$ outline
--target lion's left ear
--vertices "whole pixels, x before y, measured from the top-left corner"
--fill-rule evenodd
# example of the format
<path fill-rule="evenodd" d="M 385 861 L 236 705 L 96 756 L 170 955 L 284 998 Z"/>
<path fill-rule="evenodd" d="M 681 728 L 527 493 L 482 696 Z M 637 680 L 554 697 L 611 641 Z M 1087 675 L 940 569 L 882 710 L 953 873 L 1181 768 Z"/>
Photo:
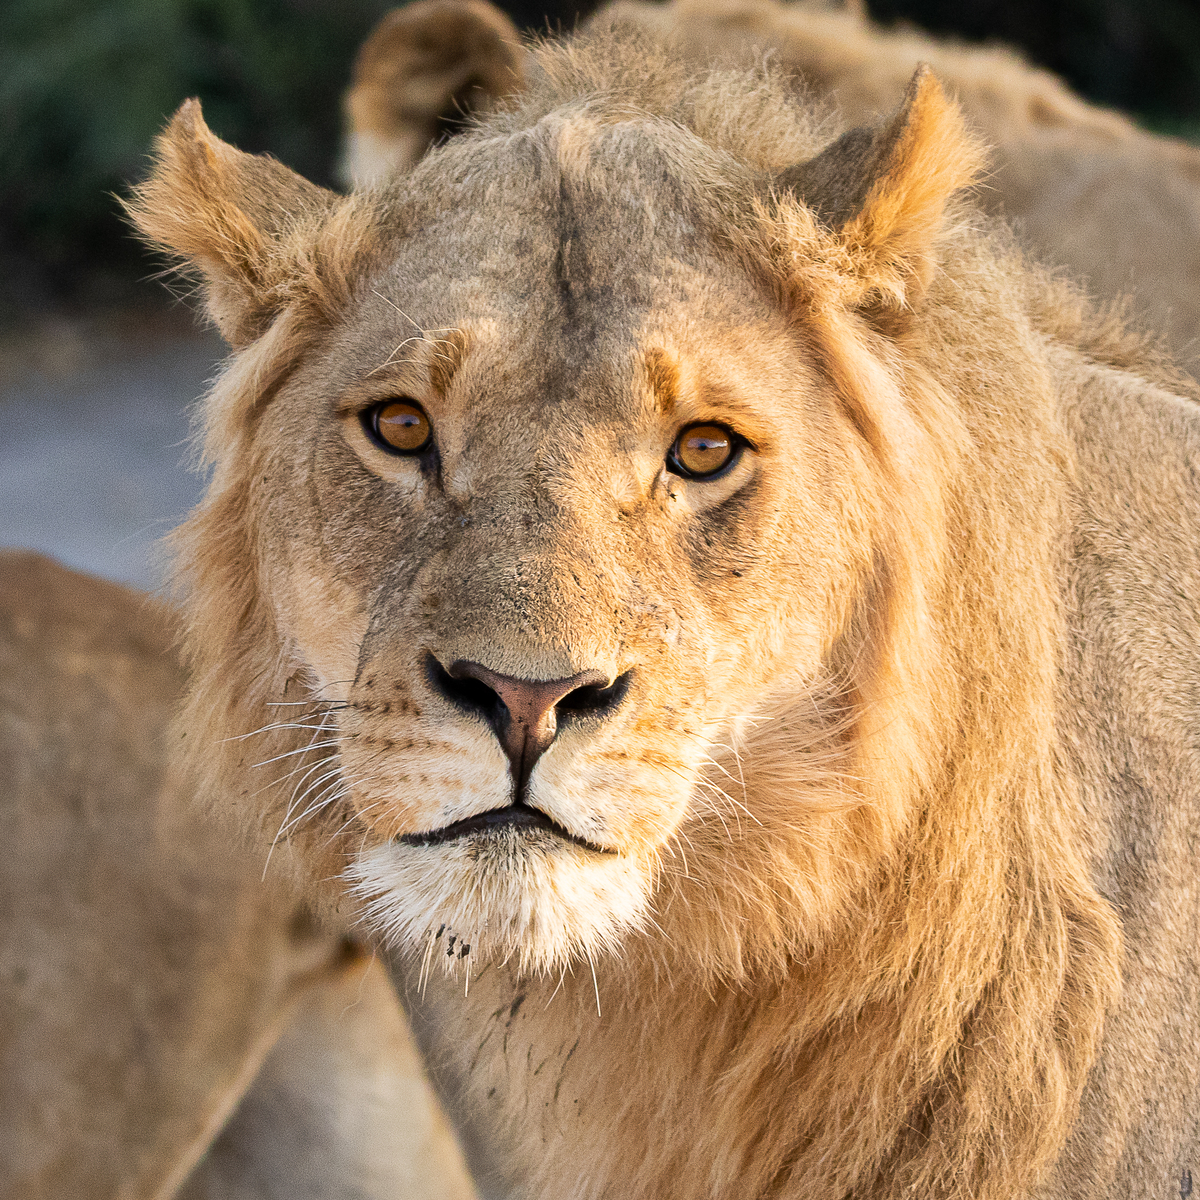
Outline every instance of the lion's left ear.
<path fill-rule="evenodd" d="M 935 244 L 950 196 L 973 182 L 986 160 L 981 146 L 968 130 L 958 105 L 947 98 L 932 71 L 924 64 L 915 71 L 899 109 L 887 122 L 848 131 L 813 159 L 783 172 L 775 181 L 776 192 L 789 193 L 803 202 L 835 237 L 863 286 L 862 304 L 896 312 L 913 306 L 928 286 L 936 268 Z"/>

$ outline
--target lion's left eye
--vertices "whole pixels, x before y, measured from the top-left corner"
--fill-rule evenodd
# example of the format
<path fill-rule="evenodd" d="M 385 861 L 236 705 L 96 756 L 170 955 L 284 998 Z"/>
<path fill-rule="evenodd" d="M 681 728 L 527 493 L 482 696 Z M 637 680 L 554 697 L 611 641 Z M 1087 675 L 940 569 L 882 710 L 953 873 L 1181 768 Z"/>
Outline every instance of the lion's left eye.
<path fill-rule="evenodd" d="M 667 469 L 685 478 L 700 480 L 712 478 L 720 474 L 738 458 L 744 442 L 728 428 L 720 425 L 704 423 L 689 426 L 681 431 L 667 456 Z"/>

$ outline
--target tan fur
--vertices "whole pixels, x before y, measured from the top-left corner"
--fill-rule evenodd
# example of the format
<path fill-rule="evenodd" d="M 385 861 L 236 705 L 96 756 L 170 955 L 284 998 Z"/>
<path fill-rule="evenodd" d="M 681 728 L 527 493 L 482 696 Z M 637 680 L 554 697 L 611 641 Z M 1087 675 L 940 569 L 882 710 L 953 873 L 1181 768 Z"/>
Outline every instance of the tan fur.
<path fill-rule="evenodd" d="M 475 1193 L 455 1140 L 433 1096 L 387 976 L 377 961 L 361 960 L 336 985 L 313 989 L 271 1052 L 235 1113 L 178 1196 L 178 1200 L 473 1200 Z"/>
<path fill-rule="evenodd" d="M 1197 786 L 1200 417 L 1185 379 L 1022 257 L 958 192 L 980 167 L 981 150 L 931 74 L 917 71 L 897 114 L 838 138 L 772 69 L 691 71 L 670 51 L 620 23 L 537 52 L 526 95 L 377 190 L 319 200 L 310 235 L 322 247 L 338 229 L 340 311 L 306 299 L 310 256 L 293 236 L 265 238 L 274 290 L 248 300 L 266 331 L 234 356 L 205 409 L 213 487 L 180 536 L 194 680 L 183 720 L 197 734 L 196 785 L 271 844 L 285 840 L 311 893 L 379 938 L 486 1190 L 519 1197 L 1068 1198 L 1166 1195 L 1197 1162 Z M 540 682 L 590 670 L 629 682 L 619 707 L 567 720 L 531 775 L 527 800 L 576 842 L 547 829 L 432 840 L 424 835 L 512 803 L 512 780 L 496 735 L 438 683 L 429 656 Z M 213 140 L 190 112 L 164 133 L 159 169 L 133 210 L 144 232 L 170 249 L 209 244 L 260 162 L 222 146 L 213 157 L 238 166 L 198 190 L 173 146 Z M 724 476 L 699 482 L 668 472 L 665 455 L 681 428 L 700 420 L 729 424 L 749 445 Z M 391 456 L 369 439 L 359 414 L 396 395 L 424 405 L 436 442 L 421 460 Z M 321 783 L 300 795 L 261 776 L 240 737 L 257 729 L 272 755 L 295 750 Z M 277 702 L 295 702 L 306 729 L 271 728 Z M 172 213 L 196 214 L 181 236 Z"/>
<path fill-rule="evenodd" d="M 6 837 L 0 885 L 5 927 L 0 943 L 0 1193 L 12 1200 L 96 1200 L 186 1197 L 299 1200 L 306 1195 L 412 1200 L 470 1195 L 457 1153 L 417 1067 L 390 988 L 378 967 L 315 925 L 305 908 L 263 884 L 260 864 L 200 816 L 164 775 L 168 720 L 184 681 L 173 649 L 175 614 L 123 588 L 67 571 L 31 553 L 0 552 L 0 774 Z M 407 1138 L 364 1137 L 404 1120 Z M 299 1065 L 321 1063 L 319 1079 Z M 299 1170 L 310 1193 L 294 1185 Z"/>
<path fill-rule="evenodd" d="M 1196 373 L 1200 360 L 1200 149 L 1177 140 L 1146 133 L 1124 116 L 1087 104 L 1050 73 L 1031 67 L 1009 48 L 972 46 L 934 38 L 911 29 L 884 30 L 856 10 L 826 11 L 804 0 L 681 0 L 665 5 L 618 0 L 610 10 L 672 38 L 679 50 L 696 61 L 750 59 L 764 50 L 819 96 L 831 98 L 848 123 L 868 121 L 897 104 L 916 65 L 929 63 L 989 146 L 994 166 L 979 197 L 987 207 L 1016 222 L 1020 237 L 1049 262 L 1067 267 L 1100 296 L 1115 298 L 1131 294 L 1140 320 L 1167 335 L 1180 360 Z M 356 180 L 369 183 L 391 170 L 411 168 L 431 140 L 395 126 L 358 154 Z M 430 78 L 417 45 L 421 5 L 407 7 L 409 38 L 403 50 L 393 41 L 386 50 L 395 71 L 388 86 L 393 97 Z M 353 80 L 348 97 L 351 140 L 370 127 L 364 108 L 375 93 Z M 471 0 L 471 20 L 482 21 L 479 0 Z M 438 22 L 449 20 L 443 0 Z"/>

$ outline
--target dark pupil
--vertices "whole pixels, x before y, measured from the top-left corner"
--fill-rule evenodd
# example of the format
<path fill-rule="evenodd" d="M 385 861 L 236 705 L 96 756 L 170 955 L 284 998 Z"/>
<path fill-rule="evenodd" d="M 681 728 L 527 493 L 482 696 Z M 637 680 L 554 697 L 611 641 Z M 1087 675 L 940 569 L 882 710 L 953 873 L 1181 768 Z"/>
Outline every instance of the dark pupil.
<path fill-rule="evenodd" d="M 390 414 L 385 417 L 386 424 L 391 427 L 399 427 L 405 429 L 411 429 L 419 425 L 420 419 L 416 413 L 410 412 L 404 412 L 398 415 Z"/>

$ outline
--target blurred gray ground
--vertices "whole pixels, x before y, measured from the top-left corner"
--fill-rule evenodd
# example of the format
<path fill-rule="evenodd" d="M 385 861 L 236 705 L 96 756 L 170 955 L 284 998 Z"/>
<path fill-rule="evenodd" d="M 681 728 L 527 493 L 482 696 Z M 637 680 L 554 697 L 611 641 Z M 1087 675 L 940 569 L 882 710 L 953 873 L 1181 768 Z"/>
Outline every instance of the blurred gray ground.
<path fill-rule="evenodd" d="M 159 542 L 199 499 L 204 479 L 189 468 L 189 409 L 214 373 L 224 348 L 216 334 L 197 330 L 185 311 L 126 314 L 101 324 L 59 321 L 0 340 L 0 546 L 22 546 L 48 553 L 67 565 L 137 586 L 155 588 L 165 578 L 165 555 Z"/>

